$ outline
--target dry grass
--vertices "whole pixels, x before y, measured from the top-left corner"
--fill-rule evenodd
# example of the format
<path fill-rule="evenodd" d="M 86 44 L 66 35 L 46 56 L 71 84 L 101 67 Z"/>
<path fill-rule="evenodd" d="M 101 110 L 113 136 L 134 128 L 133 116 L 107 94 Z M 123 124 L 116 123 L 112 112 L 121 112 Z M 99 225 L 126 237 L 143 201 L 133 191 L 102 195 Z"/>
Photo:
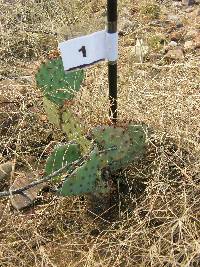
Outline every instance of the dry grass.
<path fill-rule="evenodd" d="M 0 200 L 0 267 L 30 266 L 64 266 L 99 266 L 107 266 L 196 267 L 200 265 L 200 199 L 199 195 L 200 165 L 200 132 L 199 57 L 198 52 L 187 54 L 183 62 L 168 64 L 163 58 L 163 52 L 152 49 L 147 60 L 142 64 L 136 63 L 133 53 L 133 46 L 137 37 L 148 41 L 151 36 L 163 34 L 164 28 L 150 25 L 155 16 L 146 14 L 148 2 L 127 0 L 119 2 L 120 20 L 120 28 L 125 33 L 120 39 L 119 82 L 119 119 L 141 121 L 149 125 L 153 131 L 146 153 L 143 158 L 121 174 L 126 182 L 127 193 L 120 192 L 117 201 L 113 201 L 112 220 L 103 214 L 97 215 L 91 213 L 95 211 L 88 199 L 70 198 L 58 198 L 47 192 L 42 194 L 34 207 L 22 212 L 12 210 L 7 199 Z M 1 36 L 0 59 L 0 131 L 1 135 L 0 146 L 0 163 L 11 159 L 16 162 L 16 171 L 11 180 L 7 182 L 7 188 L 14 178 L 23 173 L 39 171 L 43 168 L 49 147 L 66 140 L 64 135 L 47 122 L 43 111 L 41 93 L 35 88 L 34 74 L 40 61 L 46 56 L 48 50 L 56 47 L 58 41 L 66 37 L 91 32 L 104 27 L 105 11 L 105 1 L 38 1 L 10 1 L 0 1 L 0 22 Z M 77 95 L 74 112 L 81 118 L 88 130 L 95 125 L 106 121 L 108 117 L 107 69 L 104 63 L 88 69 L 82 91 Z M 160 5 L 160 21 L 164 20 L 167 15 L 174 11 L 169 0 Z M 181 13 L 186 28 L 195 27 L 188 18 Z M 0 189 L 4 188 L 0 183 Z"/>

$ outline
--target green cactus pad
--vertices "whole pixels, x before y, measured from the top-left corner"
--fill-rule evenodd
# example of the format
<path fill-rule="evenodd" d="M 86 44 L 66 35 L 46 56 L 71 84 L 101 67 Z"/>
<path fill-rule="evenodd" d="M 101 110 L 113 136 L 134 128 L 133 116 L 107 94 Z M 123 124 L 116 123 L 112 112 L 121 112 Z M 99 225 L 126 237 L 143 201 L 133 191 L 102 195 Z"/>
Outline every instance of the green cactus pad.
<path fill-rule="evenodd" d="M 80 144 L 82 152 L 84 153 L 88 152 L 89 149 L 91 145 L 89 141 L 86 139 L 84 129 L 81 125 L 77 118 L 76 120 L 70 110 L 66 111 L 63 111 L 63 109 L 49 100 L 45 97 L 43 99 L 44 108 L 50 122 L 57 126 L 59 128 L 65 133 L 66 133 L 69 140 L 73 140 Z"/>
<path fill-rule="evenodd" d="M 47 160 L 45 170 L 46 174 L 49 175 L 56 171 L 60 169 L 67 164 L 70 164 L 77 160 L 81 157 L 80 147 L 78 144 L 74 144 L 70 143 L 69 144 L 61 145 L 57 146 L 53 151 L 51 155 Z M 66 169 L 62 172 L 66 173 L 66 172 L 71 170 L 71 167 L 67 168 L 66 166 Z M 55 177 L 52 179 L 58 181 L 58 179 L 62 174 L 60 175 Z"/>
<path fill-rule="evenodd" d="M 90 147 L 91 147 L 91 143 L 86 139 L 83 127 L 82 128 L 80 122 L 76 119 L 74 117 L 70 111 L 65 111 L 62 115 L 62 129 L 67 135 L 70 141 L 71 140 L 75 140 L 79 145 L 80 143 L 81 151 L 82 149 L 83 153 L 87 153 Z"/>
<path fill-rule="evenodd" d="M 102 168 L 108 166 L 111 171 L 116 171 L 127 166 L 143 153 L 145 147 L 146 137 L 146 132 L 145 134 L 146 128 L 141 125 L 129 125 L 127 129 L 124 129 L 120 127 L 106 126 L 98 127 L 94 129 L 92 133 L 96 143 L 103 149 L 106 149 L 114 147 L 116 148 L 116 150 L 104 152 L 100 160 Z"/>
<path fill-rule="evenodd" d="M 62 187 L 58 192 L 59 195 L 65 196 L 80 195 L 94 192 L 98 189 L 98 192 L 106 192 L 107 190 L 106 184 L 102 181 L 101 174 L 101 165 L 100 163 L 98 150 L 96 147 L 91 153 L 89 159 L 80 167 L 75 170 L 70 177 L 67 178 L 64 182 Z"/>
<path fill-rule="evenodd" d="M 103 126 L 95 128 L 92 132 L 92 135 L 95 141 L 98 145 L 100 148 L 107 149 L 112 148 L 116 148 L 116 150 L 108 151 L 104 153 L 104 157 L 101 158 L 105 160 L 105 156 L 108 162 L 113 162 L 111 161 L 119 160 L 124 157 L 127 153 L 128 150 L 131 143 L 129 134 L 124 129 L 119 127 L 117 128 L 113 126 Z"/>
<path fill-rule="evenodd" d="M 58 106 L 49 100 L 45 97 L 43 99 L 43 103 L 45 111 L 47 115 L 49 121 L 54 124 L 59 128 L 60 128 L 60 117 L 59 106 Z"/>
<path fill-rule="evenodd" d="M 46 63 L 42 63 L 38 71 L 35 76 L 37 85 L 43 92 L 44 96 L 48 98 L 48 99 L 56 104 L 61 105 L 63 105 L 66 100 L 69 100 L 73 98 L 75 93 L 79 90 L 82 82 L 84 78 L 84 74 L 83 70 L 76 71 L 67 73 L 66 74 L 63 67 L 63 63 L 60 57 L 55 59 L 49 60 Z"/>
<path fill-rule="evenodd" d="M 146 137 L 147 127 L 142 125 L 129 125 L 127 130 L 126 130 L 130 137 L 131 143 L 125 156 L 119 160 L 114 162 L 111 162 L 113 163 L 109 165 L 111 171 L 116 171 L 122 168 L 126 168 L 129 165 L 135 160 L 141 156 L 144 152 L 145 147 L 146 143 Z"/>
<path fill-rule="evenodd" d="M 147 126 L 145 125 L 136 125 L 130 124 L 127 130 L 129 135 L 131 139 L 131 145 L 130 149 L 138 154 L 142 153 L 144 148 L 145 142 L 146 144 L 147 130 Z"/>

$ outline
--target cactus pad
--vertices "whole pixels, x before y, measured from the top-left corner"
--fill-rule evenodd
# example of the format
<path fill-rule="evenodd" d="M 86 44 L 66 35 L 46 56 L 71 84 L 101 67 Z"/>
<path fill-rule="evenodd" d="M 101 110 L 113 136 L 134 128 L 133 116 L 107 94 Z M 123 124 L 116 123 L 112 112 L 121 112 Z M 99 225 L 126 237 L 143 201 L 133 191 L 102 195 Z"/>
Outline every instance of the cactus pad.
<path fill-rule="evenodd" d="M 67 135 L 69 140 L 74 140 L 79 144 L 80 144 L 81 149 L 83 152 L 84 153 L 88 152 L 88 151 L 91 146 L 90 142 L 86 139 L 83 127 L 82 128 L 80 122 L 76 119 L 74 117 L 70 111 L 65 111 L 62 115 L 62 125 L 61 125 L 63 132 L 65 132 Z"/>
<path fill-rule="evenodd" d="M 84 131 L 84 129 L 81 125 L 77 118 L 76 120 L 70 110 L 66 111 L 63 111 L 63 109 L 49 100 L 45 97 L 44 96 L 43 101 L 44 108 L 50 122 L 57 126 L 59 128 L 65 133 L 66 133 L 69 140 L 73 140 L 80 144 L 81 148 L 81 149 L 84 153 L 89 151 L 90 146 L 90 142 L 86 139 Z"/>
<path fill-rule="evenodd" d="M 59 128 L 60 128 L 60 115 L 59 106 L 58 106 L 45 97 L 43 99 L 43 103 L 46 114 L 47 114 L 48 120 Z"/>
<path fill-rule="evenodd" d="M 147 130 L 145 126 L 141 125 L 129 125 L 127 129 L 128 130 L 126 130 L 130 137 L 130 145 L 126 154 L 124 157 L 117 161 L 111 162 L 113 163 L 109 165 L 111 171 L 116 171 L 122 168 L 125 168 L 141 156 L 144 152 L 145 147 L 146 143 L 146 132 Z"/>
<path fill-rule="evenodd" d="M 68 143 L 70 144 L 61 145 L 57 146 L 53 151 L 51 155 L 47 160 L 45 170 L 46 174 L 49 175 L 56 171 L 60 169 L 65 165 L 70 164 L 77 160 L 81 157 L 80 148 L 81 147 L 77 144 Z M 65 173 L 71 170 L 71 167 L 68 168 L 66 167 L 65 171 L 62 171 Z M 54 180 L 56 180 L 56 182 L 61 175 L 54 177 Z"/>
<path fill-rule="evenodd" d="M 63 196 L 80 195 L 95 192 L 96 190 L 97 185 L 98 187 L 98 191 L 105 192 L 106 192 L 106 184 L 102 181 L 101 174 L 101 165 L 100 163 L 98 150 L 96 147 L 91 153 L 89 159 L 80 167 L 75 170 L 64 182 L 62 187 L 58 192 L 59 194 Z"/>
<path fill-rule="evenodd" d="M 109 162 L 116 161 L 114 160 L 119 160 L 125 156 L 126 155 L 130 145 L 131 144 L 130 137 L 127 131 L 126 131 L 122 128 L 119 127 L 117 128 L 113 126 L 103 126 L 95 128 L 92 132 L 93 138 L 100 148 L 107 149 L 112 148 L 116 148 L 116 150 L 108 151 L 104 153 L 104 159 L 106 156 L 106 160 Z"/>
<path fill-rule="evenodd" d="M 42 63 L 38 71 L 35 76 L 37 85 L 43 92 L 44 96 L 48 98 L 48 99 L 56 104 L 61 105 L 63 105 L 66 100 L 71 100 L 74 96 L 75 92 L 79 90 L 82 82 L 84 78 L 84 74 L 83 70 L 76 71 L 67 73 L 66 74 L 64 70 L 62 61 L 60 57 L 58 57 L 58 58 L 50 60 L 49 59 L 46 63 Z"/>

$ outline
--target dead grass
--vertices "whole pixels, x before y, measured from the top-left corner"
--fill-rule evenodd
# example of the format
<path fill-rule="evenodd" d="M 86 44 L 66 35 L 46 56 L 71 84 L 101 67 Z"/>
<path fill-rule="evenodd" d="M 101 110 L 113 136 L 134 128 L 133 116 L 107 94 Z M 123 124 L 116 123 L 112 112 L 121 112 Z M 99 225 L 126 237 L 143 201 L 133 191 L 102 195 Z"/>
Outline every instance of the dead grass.
<path fill-rule="evenodd" d="M 133 53 L 133 46 L 137 37 L 147 39 L 151 36 L 162 33 L 165 29 L 151 25 L 152 19 L 141 14 L 141 8 L 149 4 L 145 1 L 133 1 L 128 0 L 119 2 L 120 20 L 120 29 L 125 32 L 120 38 L 119 83 L 119 120 L 144 122 L 150 126 L 153 132 L 146 153 L 143 158 L 121 174 L 126 182 L 127 193 L 120 192 L 109 213 L 113 214 L 112 221 L 102 214 L 95 215 L 91 200 L 75 198 L 58 198 L 47 192 L 42 194 L 35 206 L 22 212 L 12 210 L 7 199 L 0 200 L 0 267 L 30 266 L 74 266 L 103 266 L 183 267 L 197 267 L 200 263 L 200 208 L 199 187 L 200 159 L 199 100 L 199 55 L 194 53 L 187 54 L 183 62 L 168 64 L 164 61 L 162 51 L 151 51 L 148 59 L 142 64 L 136 62 Z M 22 172 L 40 171 L 43 167 L 48 153 L 48 147 L 66 139 L 64 135 L 47 122 L 43 111 L 41 94 L 35 87 L 34 74 L 40 61 L 45 57 L 49 49 L 55 48 L 60 39 L 97 30 L 104 27 L 105 1 L 34 1 L 0 1 L 0 15 L 3 11 L 0 22 L 1 35 L 0 106 L 0 163 L 11 159 L 16 162 L 15 177 Z M 107 120 L 108 98 L 106 64 L 101 64 L 87 70 L 82 90 L 77 96 L 74 111 L 81 119 L 88 129 Z M 161 5 L 161 20 L 164 20 L 166 14 L 174 11 L 167 2 Z M 8 181 L 6 187 L 13 181 Z"/>

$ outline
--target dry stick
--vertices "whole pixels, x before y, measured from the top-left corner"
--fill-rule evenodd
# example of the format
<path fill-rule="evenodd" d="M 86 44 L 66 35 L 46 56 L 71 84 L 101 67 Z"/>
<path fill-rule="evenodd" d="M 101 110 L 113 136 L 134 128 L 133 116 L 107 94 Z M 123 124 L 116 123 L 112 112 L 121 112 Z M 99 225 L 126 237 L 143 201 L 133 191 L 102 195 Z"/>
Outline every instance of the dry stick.
<path fill-rule="evenodd" d="M 21 194 L 23 194 L 23 192 L 33 187 L 43 183 L 51 179 L 64 171 L 67 167 L 71 167 L 71 166 L 75 167 L 77 165 L 81 165 L 81 163 L 87 159 L 89 155 L 89 152 L 88 155 L 84 156 L 81 158 L 77 160 L 72 163 L 64 165 L 63 167 L 49 175 L 39 180 L 33 182 L 21 188 L 11 191 L 6 191 L 0 192 L 0 198 L 4 197 L 8 197 L 12 195 Z M 103 150 L 99 151 L 99 154 L 105 153 L 105 152 L 113 150 L 116 150 L 116 147 L 112 148 L 110 148 Z M 70 173 L 66 175 L 66 179 L 67 178 L 69 177 L 71 173 Z"/>

